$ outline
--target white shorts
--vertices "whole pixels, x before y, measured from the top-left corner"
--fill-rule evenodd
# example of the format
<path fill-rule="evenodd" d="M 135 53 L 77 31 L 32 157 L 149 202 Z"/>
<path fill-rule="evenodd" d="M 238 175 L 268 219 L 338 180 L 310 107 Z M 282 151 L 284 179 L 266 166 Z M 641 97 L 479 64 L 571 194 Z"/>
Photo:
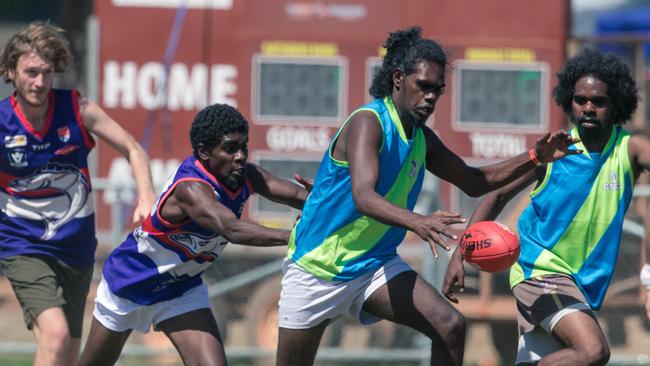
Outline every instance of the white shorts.
<path fill-rule="evenodd" d="M 279 304 L 279 326 L 283 328 L 296 329 L 304 329 L 313 327 L 326 320 L 333 319 L 343 315 L 349 316 L 363 324 L 372 324 L 382 319 L 361 310 L 363 305 L 370 295 L 397 275 L 413 269 L 397 255 L 375 271 L 347 281 L 333 281 L 322 279 L 302 269 L 299 265 L 287 259 L 283 262 L 283 270 L 282 289 Z"/>
<path fill-rule="evenodd" d="M 107 328 L 113 331 L 120 332 L 132 329 L 145 333 L 149 331 L 150 327 L 170 318 L 199 309 L 210 308 L 210 304 L 207 287 L 203 284 L 193 288 L 185 293 L 180 297 L 146 306 L 138 304 L 115 295 L 111 292 L 103 277 L 97 289 L 93 317 Z"/>

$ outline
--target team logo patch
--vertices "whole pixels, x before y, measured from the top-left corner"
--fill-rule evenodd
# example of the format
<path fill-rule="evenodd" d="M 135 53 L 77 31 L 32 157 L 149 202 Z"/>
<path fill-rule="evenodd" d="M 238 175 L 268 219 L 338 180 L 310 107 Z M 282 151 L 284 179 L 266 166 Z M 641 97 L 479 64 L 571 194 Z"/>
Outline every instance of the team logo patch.
<path fill-rule="evenodd" d="M 542 289 L 545 294 L 548 294 L 553 293 L 557 291 L 558 285 L 552 277 L 546 277 L 548 278 L 541 277 L 537 277 L 539 278 L 534 278 L 538 283 L 538 284 Z"/>
<path fill-rule="evenodd" d="M 410 162 L 409 178 L 410 177 L 412 177 L 416 175 L 417 173 L 417 160 L 413 159 Z"/>
<path fill-rule="evenodd" d="M 615 172 L 611 172 L 608 177 L 610 182 L 608 183 L 603 184 L 603 190 L 606 191 L 612 191 L 621 190 L 623 185 L 618 182 L 619 179 L 618 176 Z"/>
<path fill-rule="evenodd" d="M 7 157 L 10 165 L 17 168 L 22 168 L 28 166 L 27 159 L 27 154 L 25 148 L 15 148 L 7 151 Z"/>
<path fill-rule="evenodd" d="M 15 135 L 13 136 L 5 136 L 5 147 L 8 148 L 12 148 L 26 146 L 27 144 L 27 140 L 26 135 Z"/>
<path fill-rule="evenodd" d="M 65 143 L 65 142 L 69 141 L 70 137 L 70 131 L 68 127 L 62 127 L 57 129 L 59 140 L 60 138 L 60 141 Z"/>

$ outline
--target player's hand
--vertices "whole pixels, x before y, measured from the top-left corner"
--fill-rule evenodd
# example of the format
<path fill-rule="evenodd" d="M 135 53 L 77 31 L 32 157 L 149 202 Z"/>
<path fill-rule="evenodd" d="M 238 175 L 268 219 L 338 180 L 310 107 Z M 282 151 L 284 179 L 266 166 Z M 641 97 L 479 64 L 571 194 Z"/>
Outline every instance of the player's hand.
<path fill-rule="evenodd" d="M 457 236 L 450 231 L 448 226 L 459 223 L 465 223 L 467 220 L 461 217 L 459 213 L 438 210 L 430 215 L 428 216 L 421 216 L 413 225 L 413 231 L 429 244 L 435 258 L 439 257 L 437 249 L 437 245 L 441 247 L 448 252 L 449 248 L 442 236 L 456 240 Z"/>
<path fill-rule="evenodd" d="M 133 212 L 132 219 L 132 226 L 135 227 L 139 226 L 149 214 L 152 208 L 153 204 L 153 199 L 140 200 L 135 208 Z"/>
<path fill-rule="evenodd" d="M 307 179 L 296 173 L 295 175 L 294 173 L 294 179 L 304 187 L 307 192 L 311 192 L 312 188 L 313 188 L 314 182 L 312 179 Z"/>
<path fill-rule="evenodd" d="M 459 293 L 464 292 L 464 268 L 462 255 L 460 249 L 457 248 L 455 252 L 453 253 L 444 278 L 442 290 L 443 295 L 450 301 L 454 303 L 459 303 L 458 299 L 453 295 L 454 291 L 454 285 L 457 285 Z"/>
<path fill-rule="evenodd" d="M 645 309 L 647 318 L 650 320 L 650 290 L 647 290 L 646 293 Z"/>
<path fill-rule="evenodd" d="M 535 148 L 535 152 L 538 160 L 543 163 L 551 162 L 562 158 L 569 155 L 573 155 L 582 153 L 582 150 L 576 149 L 569 149 L 570 146 L 580 141 L 578 138 L 573 138 L 570 134 L 563 130 L 560 130 L 552 134 L 548 131 L 545 135 L 538 139 Z"/>

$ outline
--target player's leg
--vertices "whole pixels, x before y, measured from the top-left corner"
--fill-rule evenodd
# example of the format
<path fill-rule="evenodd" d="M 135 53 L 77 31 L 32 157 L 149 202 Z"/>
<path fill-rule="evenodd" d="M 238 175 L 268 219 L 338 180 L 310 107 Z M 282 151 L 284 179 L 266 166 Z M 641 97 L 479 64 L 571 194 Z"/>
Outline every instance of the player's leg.
<path fill-rule="evenodd" d="M 610 355 L 609 347 L 605 336 L 597 321 L 590 312 L 578 311 L 566 315 L 560 319 L 553 329 L 552 333 L 554 337 L 562 342 L 567 348 L 548 354 L 539 361 L 538 365 L 542 366 L 547 365 L 555 365 L 560 366 L 567 365 L 604 365 L 608 362 Z"/>
<path fill-rule="evenodd" d="M 292 329 L 280 327 L 279 332 L 276 366 L 306 366 L 313 365 L 318 348 L 324 331 L 330 321 L 324 321 L 314 327 L 306 329 Z"/>
<path fill-rule="evenodd" d="M 103 365 L 113 365 L 117 362 L 125 343 L 132 331 L 131 329 L 123 331 L 115 331 L 108 328 L 103 325 L 95 318 L 92 319 L 90 331 L 85 346 L 76 366 L 81 366 L 90 365 L 94 366 Z"/>
<path fill-rule="evenodd" d="M 79 356 L 86 302 L 93 274 L 94 266 L 83 268 L 72 267 L 58 260 L 55 268 L 57 272 L 57 276 L 60 280 L 63 296 L 65 303 L 62 307 L 68 326 L 70 337 L 66 354 L 66 365 L 75 365 Z"/>
<path fill-rule="evenodd" d="M 67 354 L 65 364 L 68 365 L 75 365 L 77 362 L 79 358 L 80 354 L 81 338 L 71 337 L 69 342 Z"/>
<path fill-rule="evenodd" d="M 291 261 L 287 260 L 283 263 L 283 270 L 282 287 L 279 304 L 279 334 L 276 363 L 279 366 L 308 366 L 313 365 L 322 335 L 330 321 L 347 312 L 353 299 L 348 290 L 348 282 L 323 280 L 306 271 Z"/>
<path fill-rule="evenodd" d="M 156 325 L 157 329 L 164 332 L 178 351 L 185 365 L 218 365 L 222 366 L 227 364 L 222 339 L 215 319 L 210 309 L 205 308 L 194 310 L 162 321 Z"/>
<path fill-rule="evenodd" d="M 520 333 L 517 361 L 517 365 L 537 364 L 542 365 L 598 365 L 605 364 L 609 358 L 609 348 L 605 337 L 582 293 L 570 277 L 563 275 L 549 275 L 525 280 L 514 287 L 513 292 L 517 300 L 519 333 Z"/>
<path fill-rule="evenodd" d="M 40 312 L 35 318 L 32 324 L 35 337 L 37 341 L 37 346 L 34 359 L 34 365 L 64 365 L 67 360 L 67 352 L 70 342 L 68 326 L 63 310 L 59 307 L 53 307 Z"/>
<path fill-rule="evenodd" d="M 152 305 L 155 314 L 152 321 L 156 330 L 164 332 L 174 345 L 186 365 L 226 365 L 226 360 L 222 338 L 215 319 L 211 311 L 207 286 L 201 285 L 187 290 L 184 294 L 178 297 Z"/>
<path fill-rule="evenodd" d="M 368 297 L 363 306 L 363 310 L 378 317 L 399 323 L 415 329 L 429 337 L 432 341 L 432 365 L 462 365 L 466 326 L 464 317 L 451 305 L 429 284 L 415 272 L 411 270 L 398 274 L 376 290 Z"/>
<path fill-rule="evenodd" d="M 27 328 L 34 331 L 37 343 L 37 349 L 35 355 L 35 364 L 58 365 L 65 365 L 67 353 L 70 342 L 70 335 L 67 321 L 62 307 L 65 303 L 60 281 L 54 268 L 55 262 L 43 256 L 17 256 L 2 260 L 2 269 L 12 286 L 23 311 L 24 318 Z"/>
<path fill-rule="evenodd" d="M 156 304 L 148 306 L 139 304 L 118 296 L 111 292 L 107 283 L 103 277 L 97 288 L 93 318 L 89 335 L 77 366 L 94 365 L 112 365 L 117 362 L 126 341 L 133 330 L 146 333 L 154 322 L 153 320 L 158 310 Z"/>

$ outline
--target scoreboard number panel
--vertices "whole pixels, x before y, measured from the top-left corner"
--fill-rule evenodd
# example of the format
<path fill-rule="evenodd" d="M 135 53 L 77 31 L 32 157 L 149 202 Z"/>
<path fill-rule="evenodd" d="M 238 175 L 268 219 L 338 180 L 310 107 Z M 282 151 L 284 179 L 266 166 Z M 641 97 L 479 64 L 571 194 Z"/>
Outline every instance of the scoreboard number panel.
<path fill-rule="evenodd" d="M 509 128 L 522 129 L 530 131 L 544 131 L 548 125 L 548 66 L 544 63 L 517 64 L 499 63 L 481 63 L 460 61 L 455 64 L 454 71 L 454 82 L 455 88 L 453 108 L 455 127 L 460 130 L 469 130 L 477 127 L 494 128 Z"/>
<path fill-rule="evenodd" d="M 291 122 L 297 123 L 308 121 L 313 121 L 339 123 L 343 117 L 345 100 L 347 96 L 345 92 L 347 68 L 343 59 L 337 57 L 321 58 L 290 58 L 257 56 L 254 61 L 254 114 L 260 122 L 270 121 Z"/>
<path fill-rule="evenodd" d="M 290 155 L 265 153 L 255 159 L 255 163 L 282 179 L 293 181 L 294 174 L 298 174 L 308 179 L 314 179 L 320 164 L 321 156 L 305 154 L 299 157 Z M 276 203 L 258 195 L 253 195 L 251 209 L 254 217 L 260 218 L 277 216 L 287 218 L 291 221 L 295 215 L 291 216 L 287 216 L 288 212 L 294 211 L 287 206 Z"/>

